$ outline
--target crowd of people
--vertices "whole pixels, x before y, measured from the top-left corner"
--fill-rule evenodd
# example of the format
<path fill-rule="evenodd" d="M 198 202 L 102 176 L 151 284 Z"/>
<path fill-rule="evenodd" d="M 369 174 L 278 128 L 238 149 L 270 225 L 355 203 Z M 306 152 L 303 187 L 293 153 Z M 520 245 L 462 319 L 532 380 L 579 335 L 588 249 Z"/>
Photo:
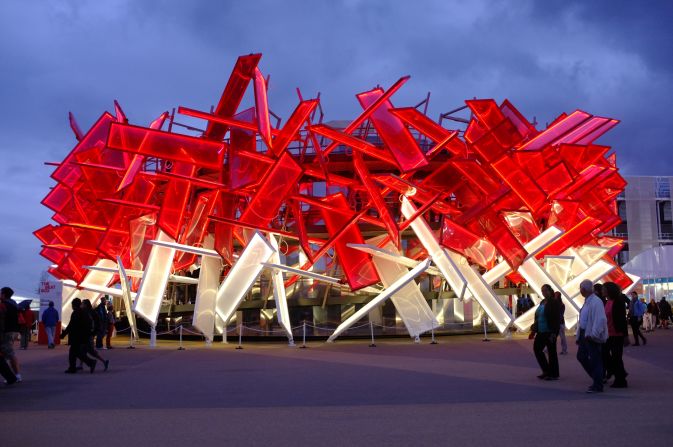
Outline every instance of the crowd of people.
<path fill-rule="evenodd" d="M 73 310 L 69 324 L 61 333 L 61 337 L 68 337 L 69 352 L 67 373 L 76 373 L 86 365 L 92 374 L 100 361 L 105 371 L 109 369 L 109 361 L 101 356 L 99 349 L 112 349 L 111 340 L 114 331 L 115 317 L 113 306 L 104 297 L 95 309 L 89 300 L 74 299 L 72 303 Z M 3 287 L 0 291 L 0 374 L 8 385 L 22 381 L 20 365 L 13 344 L 19 339 L 21 349 L 28 349 L 34 324 L 34 314 L 27 305 L 18 305 L 12 298 L 14 291 L 8 287 Z M 55 349 L 57 326 L 59 323 L 59 315 L 52 301 L 42 313 L 41 319 L 47 337 L 48 349 Z"/>
<path fill-rule="evenodd" d="M 640 329 L 646 321 L 645 332 L 651 332 L 656 326 L 668 329 L 668 321 L 671 317 L 671 307 L 664 297 L 658 304 L 653 299 L 648 306 L 638 296 L 637 292 L 631 292 L 630 298 L 623 294 L 619 286 L 613 282 L 593 284 L 587 279 L 580 284 L 580 293 L 584 298 L 584 303 L 580 311 L 576 334 L 577 359 L 592 381 L 586 393 L 603 393 L 604 385 L 612 379 L 611 388 L 628 388 L 627 373 L 623 361 L 623 348 L 630 345 L 628 330 L 629 325 L 634 339 L 633 346 L 647 345 L 647 340 Z M 559 380 L 559 365 L 557 353 L 557 338 L 561 339 L 561 354 L 567 353 L 564 320 L 565 309 L 559 292 L 555 292 L 550 285 L 545 284 L 541 289 L 543 297 L 535 312 L 534 322 L 531 328 L 534 355 L 542 371 L 538 378 L 544 380 Z"/>

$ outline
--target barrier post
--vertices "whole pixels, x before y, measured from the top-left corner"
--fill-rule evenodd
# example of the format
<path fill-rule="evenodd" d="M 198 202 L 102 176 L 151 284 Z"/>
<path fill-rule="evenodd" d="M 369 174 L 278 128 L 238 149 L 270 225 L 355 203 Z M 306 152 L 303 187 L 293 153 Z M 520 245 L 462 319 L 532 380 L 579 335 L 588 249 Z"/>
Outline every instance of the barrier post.
<path fill-rule="evenodd" d="M 370 322 L 369 321 L 370 325 L 371 343 L 369 345 L 369 347 L 376 347 L 374 336 L 373 326 L 373 322 L 371 320 Z"/>
<path fill-rule="evenodd" d="M 306 321 L 303 322 L 302 331 L 302 344 L 300 347 L 301 349 L 305 349 L 307 348 L 306 343 Z"/>
<path fill-rule="evenodd" d="M 129 326 L 130 339 L 129 340 L 129 347 L 128 345 L 127 349 L 135 349 L 134 342 L 135 344 L 135 339 L 133 335 L 133 331 L 131 327 Z"/>
<path fill-rule="evenodd" d="M 156 326 L 152 326 L 151 328 L 150 337 L 150 348 L 156 348 Z"/>
<path fill-rule="evenodd" d="M 183 328 L 182 323 L 179 327 L 179 345 L 178 350 L 185 350 L 182 343 L 182 330 Z"/>
<path fill-rule="evenodd" d="M 431 330 L 431 343 L 429 343 L 434 345 L 438 343 L 435 338 L 434 326 Z"/>
<path fill-rule="evenodd" d="M 483 342 L 490 342 L 490 339 L 488 338 L 487 327 L 488 316 L 486 315 L 484 315 L 482 319 L 483 324 L 484 336 Z"/>
<path fill-rule="evenodd" d="M 234 349 L 241 350 L 244 348 L 241 346 L 242 338 L 242 325 L 239 325 L 238 343 L 238 346 Z"/>

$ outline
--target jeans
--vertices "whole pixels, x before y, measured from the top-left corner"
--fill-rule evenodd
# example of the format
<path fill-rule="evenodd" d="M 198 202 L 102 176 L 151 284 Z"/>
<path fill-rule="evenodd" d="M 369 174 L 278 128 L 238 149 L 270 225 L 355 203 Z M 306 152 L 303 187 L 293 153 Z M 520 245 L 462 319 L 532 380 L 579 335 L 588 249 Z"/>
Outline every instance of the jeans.
<path fill-rule="evenodd" d="M 45 326 L 45 332 L 47 336 L 48 340 L 48 346 L 54 346 L 55 342 L 55 326 Z"/>
<path fill-rule="evenodd" d="M 556 339 L 555 335 L 547 332 L 543 333 L 537 333 L 534 340 L 533 350 L 539 365 L 544 375 L 555 378 L 559 377 L 559 370 L 558 359 L 556 349 Z M 546 347 L 549 359 L 545 356 L 544 351 Z"/>
<path fill-rule="evenodd" d="M 567 341 L 565 331 L 566 329 L 564 324 L 561 324 L 559 334 L 559 336 L 561 344 L 561 352 L 563 353 L 567 353 Z"/>
<path fill-rule="evenodd" d="M 603 365 L 603 353 L 602 344 L 589 340 L 585 337 L 581 337 L 578 346 L 577 359 L 587 373 L 593 380 L 592 388 L 596 390 L 602 391 L 603 387 L 604 366 Z"/>
<path fill-rule="evenodd" d="M 632 329 L 634 340 L 634 345 L 639 345 L 639 340 L 642 339 L 644 345 L 647 341 L 646 338 L 642 334 L 640 330 L 641 320 L 637 317 L 630 317 L 629 322 Z"/>

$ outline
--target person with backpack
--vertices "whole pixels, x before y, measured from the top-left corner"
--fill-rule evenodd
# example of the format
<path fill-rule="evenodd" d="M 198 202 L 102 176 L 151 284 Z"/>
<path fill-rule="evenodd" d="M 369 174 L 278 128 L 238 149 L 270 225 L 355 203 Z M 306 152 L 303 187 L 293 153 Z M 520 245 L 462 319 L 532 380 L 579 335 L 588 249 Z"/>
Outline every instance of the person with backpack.
<path fill-rule="evenodd" d="M 20 333 L 20 346 L 22 350 L 27 350 L 31 339 L 32 334 L 32 330 L 35 320 L 34 314 L 28 305 L 24 306 L 22 301 L 22 307 L 18 315 L 19 319 Z"/>

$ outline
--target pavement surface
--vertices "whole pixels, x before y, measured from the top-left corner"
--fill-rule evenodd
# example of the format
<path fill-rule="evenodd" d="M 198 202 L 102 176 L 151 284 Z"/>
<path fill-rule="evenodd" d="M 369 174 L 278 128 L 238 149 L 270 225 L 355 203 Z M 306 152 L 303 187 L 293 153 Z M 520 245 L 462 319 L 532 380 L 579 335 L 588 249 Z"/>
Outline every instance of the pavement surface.
<path fill-rule="evenodd" d="M 27 351 L 17 351 L 22 365 L 23 382 L 12 386 L 0 385 L 0 447 L 29 446 L 229 446 L 362 445 L 567 446 L 673 446 L 673 329 L 648 334 L 648 345 L 625 348 L 624 360 L 629 376 L 629 389 L 609 389 L 601 394 L 585 394 L 590 381 L 575 359 L 576 347 L 571 343 L 569 355 L 560 356 L 561 381 L 540 382 L 530 340 L 519 337 L 507 341 L 496 335 L 486 344 L 477 336 L 438 337 L 439 344 L 431 345 L 425 337 L 421 344 L 399 339 L 380 339 L 374 349 L 364 340 L 311 343 L 307 349 L 278 344 L 246 343 L 237 351 L 234 343 L 204 347 L 202 343 L 190 342 L 182 352 L 174 341 L 160 341 L 157 348 L 148 348 L 147 341 L 130 351 L 121 338 L 115 349 L 100 352 L 110 360 L 110 370 L 66 375 L 67 346 L 51 350 L 33 344 Z"/>

